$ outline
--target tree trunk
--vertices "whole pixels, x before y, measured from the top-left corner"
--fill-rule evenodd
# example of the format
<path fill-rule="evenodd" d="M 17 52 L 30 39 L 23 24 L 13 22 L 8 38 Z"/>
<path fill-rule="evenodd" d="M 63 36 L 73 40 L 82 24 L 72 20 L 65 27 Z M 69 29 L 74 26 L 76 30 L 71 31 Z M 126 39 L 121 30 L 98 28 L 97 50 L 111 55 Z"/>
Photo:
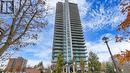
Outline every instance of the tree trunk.
<path fill-rule="evenodd" d="M 5 51 L 5 49 L 6 51 L 9 46 L 10 45 L 6 44 L 1 48 L 0 49 L 0 58 L 2 55 Z"/>

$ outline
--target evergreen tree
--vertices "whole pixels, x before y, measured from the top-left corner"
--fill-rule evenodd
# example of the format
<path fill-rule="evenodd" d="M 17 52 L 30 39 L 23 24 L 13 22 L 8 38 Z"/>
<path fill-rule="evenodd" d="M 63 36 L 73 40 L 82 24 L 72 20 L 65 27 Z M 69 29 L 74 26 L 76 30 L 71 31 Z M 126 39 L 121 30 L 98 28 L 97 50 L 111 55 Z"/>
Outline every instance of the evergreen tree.
<path fill-rule="evenodd" d="M 82 73 L 86 72 L 85 71 L 85 64 L 83 59 L 81 57 L 80 62 L 80 66 Z"/>
<path fill-rule="evenodd" d="M 44 69 L 43 63 L 41 62 L 39 62 L 38 66 L 37 64 L 38 68 L 39 69 Z"/>
<path fill-rule="evenodd" d="M 98 57 L 95 53 L 91 52 L 89 54 L 88 63 L 89 71 L 96 72 L 96 73 L 100 73 L 101 69 L 101 63 L 99 62 L 99 58 Z"/>
<path fill-rule="evenodd" d="M 114 67 L 112 63 L 107 63 L 106 66 L 106 73 L 117 73 L 114 71 Z"/>
<path fill-rule="evenodd" d="M 33 67 L 40 70 L 40 73 L 43 73 L 44 66 L 43 65 L 42 61 L 37 64 L 39 65 L 36 65 Z"/>
<path fill-rule="evenodd" d="M 62 73 L 63 71 L 63 67 L 64 63 L 63 58 L 61 53 L 59 53 L 56 66 L 53 71 L 53 73 Z"/>

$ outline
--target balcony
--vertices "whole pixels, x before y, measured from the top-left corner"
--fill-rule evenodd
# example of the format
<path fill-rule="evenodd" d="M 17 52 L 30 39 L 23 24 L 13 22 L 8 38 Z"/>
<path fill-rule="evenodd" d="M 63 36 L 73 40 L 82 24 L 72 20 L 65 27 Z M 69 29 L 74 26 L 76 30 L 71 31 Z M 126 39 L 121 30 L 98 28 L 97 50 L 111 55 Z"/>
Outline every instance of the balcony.
<path fill-rule="evenodd" d="M 79 34 L 71 33 L 73 37 L 74 36 L 85 36 L 83 34 Z"/>
<path fill-rule="evenodd" d="M 61 21 L 57 20 L 56 22 L 55 20 L 55 26 L 58 25 L 63 25 L 63 21 Z"/>
<path fill-rule="evenodd" d="M 79 48 L 75 47 L 77 48 L 73 47 L 73 51 L 86 51 L 88 49 L 83 48 Z"/>
<path fill-rule="evenodd" d="M 59 49 L 63 48 L 63 45 L 53 45 L 55 49 Z M 60 47 L 58 48 L 55 47 Z"/>
<path fill-rule="evenodd" d="M 74 21 L 72 22 L 71 20 L 70 24 L 73 26 L 81 27 L 81 26 L 80 22 Z"/>
<path fill-rule="evenodd" d="M 85 58 L 88 57 L 84 54 L 80 55 L 82 54 L 74 54 L 74 57 L 77 58 L 82 58 L 80 57 Z"/>
<path fill-rule="evenodd" d="M 59 29 L 55 29 L 55 32 L 63 32 L 63 30 Z"/>
<path fill-rule="evenodd" d="M 80 62 L 80 58 L 75 58 L 76 62 Z M 87 62 L 86 58 L 83 58 L 84 62 Z"/>
<path fill-rule="evenodd" d="M 63 20 L 63 17 L 61 16 L 56 16 L 56 20 Z"/>
<path fill-rule="evenodd" d="M 57 40 L 58 41 L 54 41 L 54 43 L 62 43 L 63 44 L 65 42 L 61 41 Z"/>
<path fill-rule="evenodd" d="M 59 54 L 60 52 L 61 54 L 62 50 L 53 50 L 53 56 L 58 56 Z"/>
<path fill-rule="evenodd" d="M 55 26 L 56 27 L 63 27 L 63 23 L 58 23 L 60 22 L 57 23 L 56 21 Z"/>
<path fill-rule="evenodd" d="M 82 29 L 71 29 L 71 31 L 76 31 L 83 32 Z"/>
<path fill-rule="evenodd" d="M 65 35 L 56 35 L 53 37 L 63 37 Z"/>
<path fill-rule="evenodd" d="M 53 46 L 53 50 L 63 50 L 60 48 L 64 48 L 61 46 Z"/>
<path fill-rule="evenodd" d="M 76 44 L 72 45 L 73 47 L 78 48 L 85 48 L 87 46 L 81 45 L 74 45 Z"/>
<path fill-rule="evenodd" d="M 73 51 L 74 54 L 87 54 L 87 52 L 83 51 Z"/>
<path fill-rule="evenodd" d="M 75 43 L 74 45 L 74 43 L 71 45 L 78 47 L 76 46 L 80 47 L 84 47 L 86 45 L 82 44 L 79 44 Z"/>
<path fill-rule="evenodd" d="M 63 35 L 54 35 L 54 38 L 61 38 L 59 39 L 63 38 Z"/>
<path fill-rule="evenodd" d="M 73 38 L 72 36 L 72 40 L 74 43 L 77 42 L 84 42 L 84 38 Z M 73 41 L 73 40 L 74 40 L 75 41 Z"/>
<path fill-rule="evenodd" d="M 63 35 L 63 32 L 54 32 L 55 35 Z"/>
<path fill-rule="evenodd" d="M 64 44 L 61 43 L 54 43 L 55 46 L 60 46 Z"/>
<path fill-rule="evenodd" d="M 79 17 L 73 18 L 73 17 L 69 19 L 73 20 L 80 21 L 80 18 Z"/>
<path fill-rule="evenodd" d="M 58 30 L 63 30 L 63 25 L 61 24 L 56 24 L 55 26 L 55 30 L 60 29 Z"/>
<path fill-rule="evenodd" d="M 71 33 L 76 34 L 83 34 L 83 32 L 79 31 L 71 31 Z"/>
<path fill-rule="evenodd" d="M 71 24 L 71 29 L 82 29 L 82 27 L 76 27 L 72 25 Z"/>
<path fill-rule="evenodd" d="M 73 43 L 71 44 L 75 46 L 76 45 L 84 46 L 86 44 L 82 42 L 80 43 L 81 42 L 77 43 Z"/>
<path fill-rule="evenodd" d="M 85 39 L 81 36 L 72 36 L 73 39 Z"/>
<path fill-rule="evenodd" d="M 58 37 L 54 37 L 54 40 L 58 40 L 63 41 L 63 40 L 62 36 L 61 38 Z"/>
<path fill-rule="evenodd" d="M 55 36 L 53 41 L 56 42 L 63 42 L 63 38 L 56 37 Z"/>

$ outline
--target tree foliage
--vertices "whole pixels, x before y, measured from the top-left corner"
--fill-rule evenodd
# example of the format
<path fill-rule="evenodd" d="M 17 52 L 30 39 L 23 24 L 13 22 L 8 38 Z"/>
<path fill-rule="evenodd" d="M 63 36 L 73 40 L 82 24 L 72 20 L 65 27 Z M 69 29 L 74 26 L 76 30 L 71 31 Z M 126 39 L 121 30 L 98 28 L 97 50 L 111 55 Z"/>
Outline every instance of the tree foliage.
<path fill-rule="evenodd" d="M 33 67 L 40 70 L 40 73 L 45 73 L 43 71 L 44 69 L 43 62 L 39 62 L 38 65 L 36 65 Z"/>
<path fill-rule="evenodd" d="M 123 29 L 123 30 L 127 29 L 130 25 L 130 2 L 126 2 L 128 3 L 122 3 L 121 6 L 122 7 L 121 11 L 123 14 L 128 13 L 126 19 L 120 24 L 119 29 L 119 30 Z"/>
<path fill-rule="evenodd" d="M 99 58 L 98 57 L 95 53 L 91 52 L 89 52 L 88 63 L 89 71 L 93 71 L 100 72 L 101 68 L 101 63 L 99 62 Z"/>
<path fill-rule="evenodd" d="M 80 62 L 80 66 L 82 73 L 86 72 L 85 71 L 85 63 L 83 59 L 81 57 Z"/>
<path fill-rule="evenodd" d="M 32 0 L 16 0 L 19 1 L 20 2 L 20 6 L 19 7 L 15 7 L 15 11 L 12 17 L 10 18 L 2 19 L 1 17 L 0 22 L 0 56 L 2 56 L 2 54 L 9 48 L 10 50 L 10 48 L 14 50 L 18 50 L 17 49 L 25 47 L 29 45 L 35 45 L 35 42 L 31 41 L 33 40 L 37 40 L 38 38 L 38 34 L 43 28 L 47 23 L 46 19 L 45 18 L 47 14 L 47 6 L 45 5 L 45 1 L 41 0 L 34 0 L 36 2 L 31 2 Z M 17 1 L 15 0 L 13 0 L 15 1 Z M 7 23 L 8 22 L 10 23 Z"/>
<path fill-rule="evenodd" d="M 53 71 L 53 73 L 62 73 L 63 71 L 64 62 L 63 57 L 61 53 L 59 53 L 57 60 L 56 66 L 55 67 Z"/>
<path fill-rule="evenodd" d="M 126 0 L 122 0 L 121 7 L 120 5 L 122 15 L 123 14 L 127 14 L 127 15 L 124 21 L 122 22 L 120 23 L 122 24 L 119 24 L 118 30 L 120 34 L 120 36 L 116 36 L 116 40 L 117 38 L 116 42 L 121 42 L 123 40 L 128 40 L 126 41 L 130 40 L 130 1 L 126 1 L 128 0 L 124 1 Z"/>
<path fill-rule="evenodd" d="M 38 68 L 39 69 L 43 70 L 44 69 L 43 62 L 39 62 L 38 66 L 37 64 Z"/>
<path fill-rule="evenodd" d="M 114 59 L 115 57 L 119 62 L 119 63 L 123 65 L 124 63 L 129 62 L 130 62 L 130 51 L 128 50 L 125 51 L 120 54 L 118 54 L 114 55 Z"/>
<path fill-rule="evenodd" d="M 106 68 L 105 73 L 117 73 L 114 71 L 114 67 L 112 63 L 106 63 Z"/>

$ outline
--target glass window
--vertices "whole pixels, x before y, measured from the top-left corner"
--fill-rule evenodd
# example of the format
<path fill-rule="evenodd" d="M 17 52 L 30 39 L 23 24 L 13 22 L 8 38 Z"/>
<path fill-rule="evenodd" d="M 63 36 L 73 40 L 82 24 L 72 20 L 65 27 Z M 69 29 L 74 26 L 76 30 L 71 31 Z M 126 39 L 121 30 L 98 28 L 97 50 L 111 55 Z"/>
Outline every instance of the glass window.
<path fill-rule="evenodd" d="M 13 0 L 11 1 L 1 1 L 1 12 L 6 14 L 10 14 L 14 12 L 14 5 Z"/>

